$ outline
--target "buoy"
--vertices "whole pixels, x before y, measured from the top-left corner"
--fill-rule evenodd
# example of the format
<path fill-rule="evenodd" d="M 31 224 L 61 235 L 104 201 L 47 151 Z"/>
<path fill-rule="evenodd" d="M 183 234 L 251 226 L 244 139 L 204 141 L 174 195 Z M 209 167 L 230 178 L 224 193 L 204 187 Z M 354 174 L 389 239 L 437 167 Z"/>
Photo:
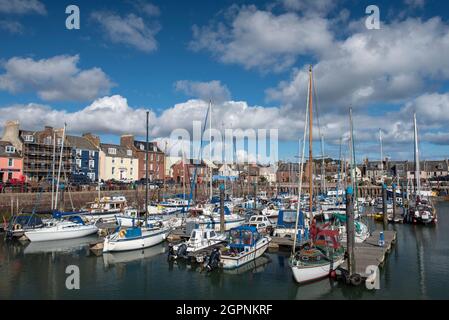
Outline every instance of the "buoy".
<path fill-rule="evenodd" d="M 335 270 L 330 271 L 330 275 L 329 273 L 330 278 L 335 279 L 337 275 Z"/>

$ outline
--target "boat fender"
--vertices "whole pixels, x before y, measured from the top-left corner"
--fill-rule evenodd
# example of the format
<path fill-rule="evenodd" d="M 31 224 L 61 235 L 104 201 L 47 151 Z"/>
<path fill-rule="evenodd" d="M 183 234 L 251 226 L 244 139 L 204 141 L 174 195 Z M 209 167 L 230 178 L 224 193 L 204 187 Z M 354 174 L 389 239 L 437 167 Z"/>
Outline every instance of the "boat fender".
<path fill-rule="evenodd" d="M 125 230 L 121 230 L 119 233 L 119 235 L 122 239 L 123 237 L 124 239 L 126 232 Z"/>
<path fill-rule="evenodd" d="M 362 282 L 362 277 L 358 274 L 354 274 L 350 276 L 350 281 L 353 286 L 359 286 Z"/>
<path fill-rule="evenodd" d="M 13 227 L 14 230 L 18 230 L 22 229 L 22 226 L 19 224 L 15 224 Z"/>
<path fill-rule="evenodd" d="M 181 244 L 178 248 L 176 255 L 184 258 L 187 258 L 187 246 L 184 242 L 183 244 Z"/>

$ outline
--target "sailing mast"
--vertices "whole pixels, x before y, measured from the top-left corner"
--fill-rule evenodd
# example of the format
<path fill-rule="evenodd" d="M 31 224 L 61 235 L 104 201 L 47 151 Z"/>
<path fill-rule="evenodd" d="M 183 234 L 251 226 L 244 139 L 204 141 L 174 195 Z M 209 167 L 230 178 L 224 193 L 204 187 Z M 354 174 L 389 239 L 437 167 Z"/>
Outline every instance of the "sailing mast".
<path fill-rule="evenodd" d="M 146 179 L 145 188 L 145 220 L 148 225 L 148 194 L 149 184 L 148 180 L 149 166 L 149 111 L 147 111 L 146 114 L 146 138 L 145 159 L 146 163 L 145 170 Z"/>
<path fill-rule="evenodd" d="M 325 172 L 325 163 L 324 144 L 324 136 L 325 135 L 321 134 L 321 150 L 322 154 L 321 173 L 321 181 L 322 193 L 324 193 L 324 195 L 327 195 L 326 189 Z"/>
<path fill-rule="evenodd" d="M 212 102 L 210 99 L 209 106 L 209 153 L 210 167 L 209 171 L 210 179 L 210 201 L 212 202 L 213 195 L 212 184 L 212 176 L 213 172 L 212 165 Z"/>
<path fill-rule="evenodd" d="M 54 208 L 55 184 L 54 178 L 55 174 L 55 164 L 56 158 L 55 160 L 56 154 L 56 133 L 54 130 L 53 135 L 53 149 L 52 168 L 52 185 L 51 204 L 51 210 L 52 210 L 56 209 Z"/>
<path fill-rule="evenodd" d="M 379 129 L 379 133 L 380 149 L 380 167 L 382 178 L 383 176 L 383 169 L 384 171 L 383 164 L 383 144 L 382 133 L 381 129 Z"/>
<path fill-rule="evenodd" d="M 312 65 L 309 68 L 309 169 L 309 201 L 310 219 L 311 223 L 313 219 L 313 153 L 312 155 L 313 147 L 313 103 L 312 86 L 313 82 Z"/>
<path fill-rule="evenodd" d="M 352 107 L 350 107 L 350 131 L 351 151 L 352 172 L 353 176 L 353 186 L 355 202 L 357 210 L 358 210 L 358 195 L 357 176 L 357 171 L 356 173 L 357 167 L 356 162 L 355 151 L 354 132 L 353 128 L 353 124 Z"/>
<path fill-rule="evenodd" d="M 416 190 L 416 195 L 419 195 L 421 190 L 420 179 L 420 162 L 419 157 L 418 136 L 418 131 L 417 126 L 416 113 L 414 113 L 414 146 L 415 152 L 414 156 L 415 164 L 415 170 Z"/>

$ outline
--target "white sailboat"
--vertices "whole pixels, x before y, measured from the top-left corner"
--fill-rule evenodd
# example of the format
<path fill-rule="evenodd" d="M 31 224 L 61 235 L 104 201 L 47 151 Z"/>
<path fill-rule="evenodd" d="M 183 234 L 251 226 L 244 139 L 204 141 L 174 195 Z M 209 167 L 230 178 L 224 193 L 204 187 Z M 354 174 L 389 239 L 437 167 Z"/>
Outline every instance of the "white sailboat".
<path fill-rule="evenodd" d="M 46 222 L 44 227 L 30 230 L 25 232 L 25 235 L 31 242 L 46 241 L 63 240 L 84 237 L 95 233 L 99 230 L 95 225 L 89 224 L 85 224 L 83 220 L 78 216 L 72 216 L 71 218 L 59 220 L 57 219 L 52 219 Z"/>
<path fill-rule="evenodd" d="M 344 261 L 344 249 L 338 241 L 338 231 L 322 229 L 316 227 L 313 215 L 313 179 L 309 178 L 309 218 L 311 222 L 310 239 L 310 243 L 302 247 L 298 252 L 296 251 L 297 233 L 295 233 L 295 238 L 292 255 L 289 262 L 295 281 L 299 283 L 304 283 L 319 279 L 328 276 L 330 272 L 339 267 Z M 307 101 L 308 109 L 308 118 L 306 117 L 306 122 L 309 118 L 309 161 L 312 162 L 313 158 L 312 148 L 313 142 L 313 136 L 312 132 L 313 126 L 313 82 L 312 67 L 309 68 L 309 84 Z M 311 165 L 309 165 L 309 177 L 313 177 L 313 170 Z M 299 207 L 295 225 L 297 225 L 299 213 Z M 303 151 L 302 159 L 305 157 Z"/>

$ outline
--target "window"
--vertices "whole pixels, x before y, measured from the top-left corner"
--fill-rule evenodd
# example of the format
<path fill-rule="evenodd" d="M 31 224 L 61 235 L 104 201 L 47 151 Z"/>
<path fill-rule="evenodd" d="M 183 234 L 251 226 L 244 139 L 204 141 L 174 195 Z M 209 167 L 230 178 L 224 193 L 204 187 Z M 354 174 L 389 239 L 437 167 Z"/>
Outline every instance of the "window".
<path fill-rule="evenodd" d="M 87 173 L 87 175 L 93 182 L 95 179 L 95 173 Z"/>
<path fill-rule="evenodd" d="M 57 144 L 59 147 L 62 143 L 62 138 L 58 138 L 57 140 Z"/>
<path fill-rule="evenodd" d="M 115 169 L 116 168 L 112 167 L 112 175 L 116 174 L 115 173 Z"/>
<path fill-rule="evenodd" d="M 81 159 L 76 159 L 76 164 L 78 168 L 80 168 L 82 164 L 82 163 Z"/>
<path fill-rule="evenodd" d="M 11 146 L 6 146 L 5 150 L 7 154 L 8 153 L 14 153 L 15 151 L 15 147 Z"/>
<path fill-rule="evenodd" d="M 89 156 L 91 157 L 95 157 L 95 151 L 89 151 Z"/>
<path fill-rule="evenodd" d="M 153 169 L 153 164 L 151 162 L 150 167 L 151 172 Z"/>
<path fill-rule="evenodd" d="M 157 155 L 156 159 L 157 157 L 156 161 L 159 162 L 159 158 L 160 160 L 159 155 Z"/>
<path fill-rule="evenodd" d="M 112 163 L 115 163 L 115 158 L 112 158 Z"/>
<path fill-rule="evenodd" d="M 53 144 L 52 143 L 52 138 L 50 136 L 46 136 L 48 137 L 44 138 L 44 144 L 49 145 Z"/>
<path fill-rule="evenodd" d="M 14 159 L 9 158 L 8 161 L 8 167 L 13 167 L 14 165 Z"/>
<path fill-rule="evenodd" d="M 34 137 L 31 135 L 25 135 L 24 138 L 25 141 L 28 142 L 32 142 L 34 141 Z"/>
<path fill-rule="evenodd" d="M 121 164 L 125 163 L 124 162 L 124 159 L 122 157 L 121 159 Z"/>
<path fill-rule="evenodd" d="M 76 149 L 76 155 L 79 157 L 83 156 L 82 155 L 82 150 L 78 149 Z"/>
<path fill-rule="evenodd" d="M 95 161 L 93 160 L 89 160 L 89 168 L 92 169 L 95 167 Z"/>
<path fill-rule="evenodd" d="M 150 154 L 150 161 L 153 161 L 153 154 Z"/>
<path fill-rule="evenodd" d="M 108 148 L 108 153 L 114 155 L 117 153 L 117 149 L 115 148 Z"/>
<path fill-rule="evenodd" d="M 127 154 L 128 156 L 132 156 L 132 150 L 127 150 Z"/>
<path fill-rule="evenodd" d="M 145 148 L 144 144 L 140 144 L 139 148 L 140 146 L 140 150 L 144 151 L 145 149 Z"/>

